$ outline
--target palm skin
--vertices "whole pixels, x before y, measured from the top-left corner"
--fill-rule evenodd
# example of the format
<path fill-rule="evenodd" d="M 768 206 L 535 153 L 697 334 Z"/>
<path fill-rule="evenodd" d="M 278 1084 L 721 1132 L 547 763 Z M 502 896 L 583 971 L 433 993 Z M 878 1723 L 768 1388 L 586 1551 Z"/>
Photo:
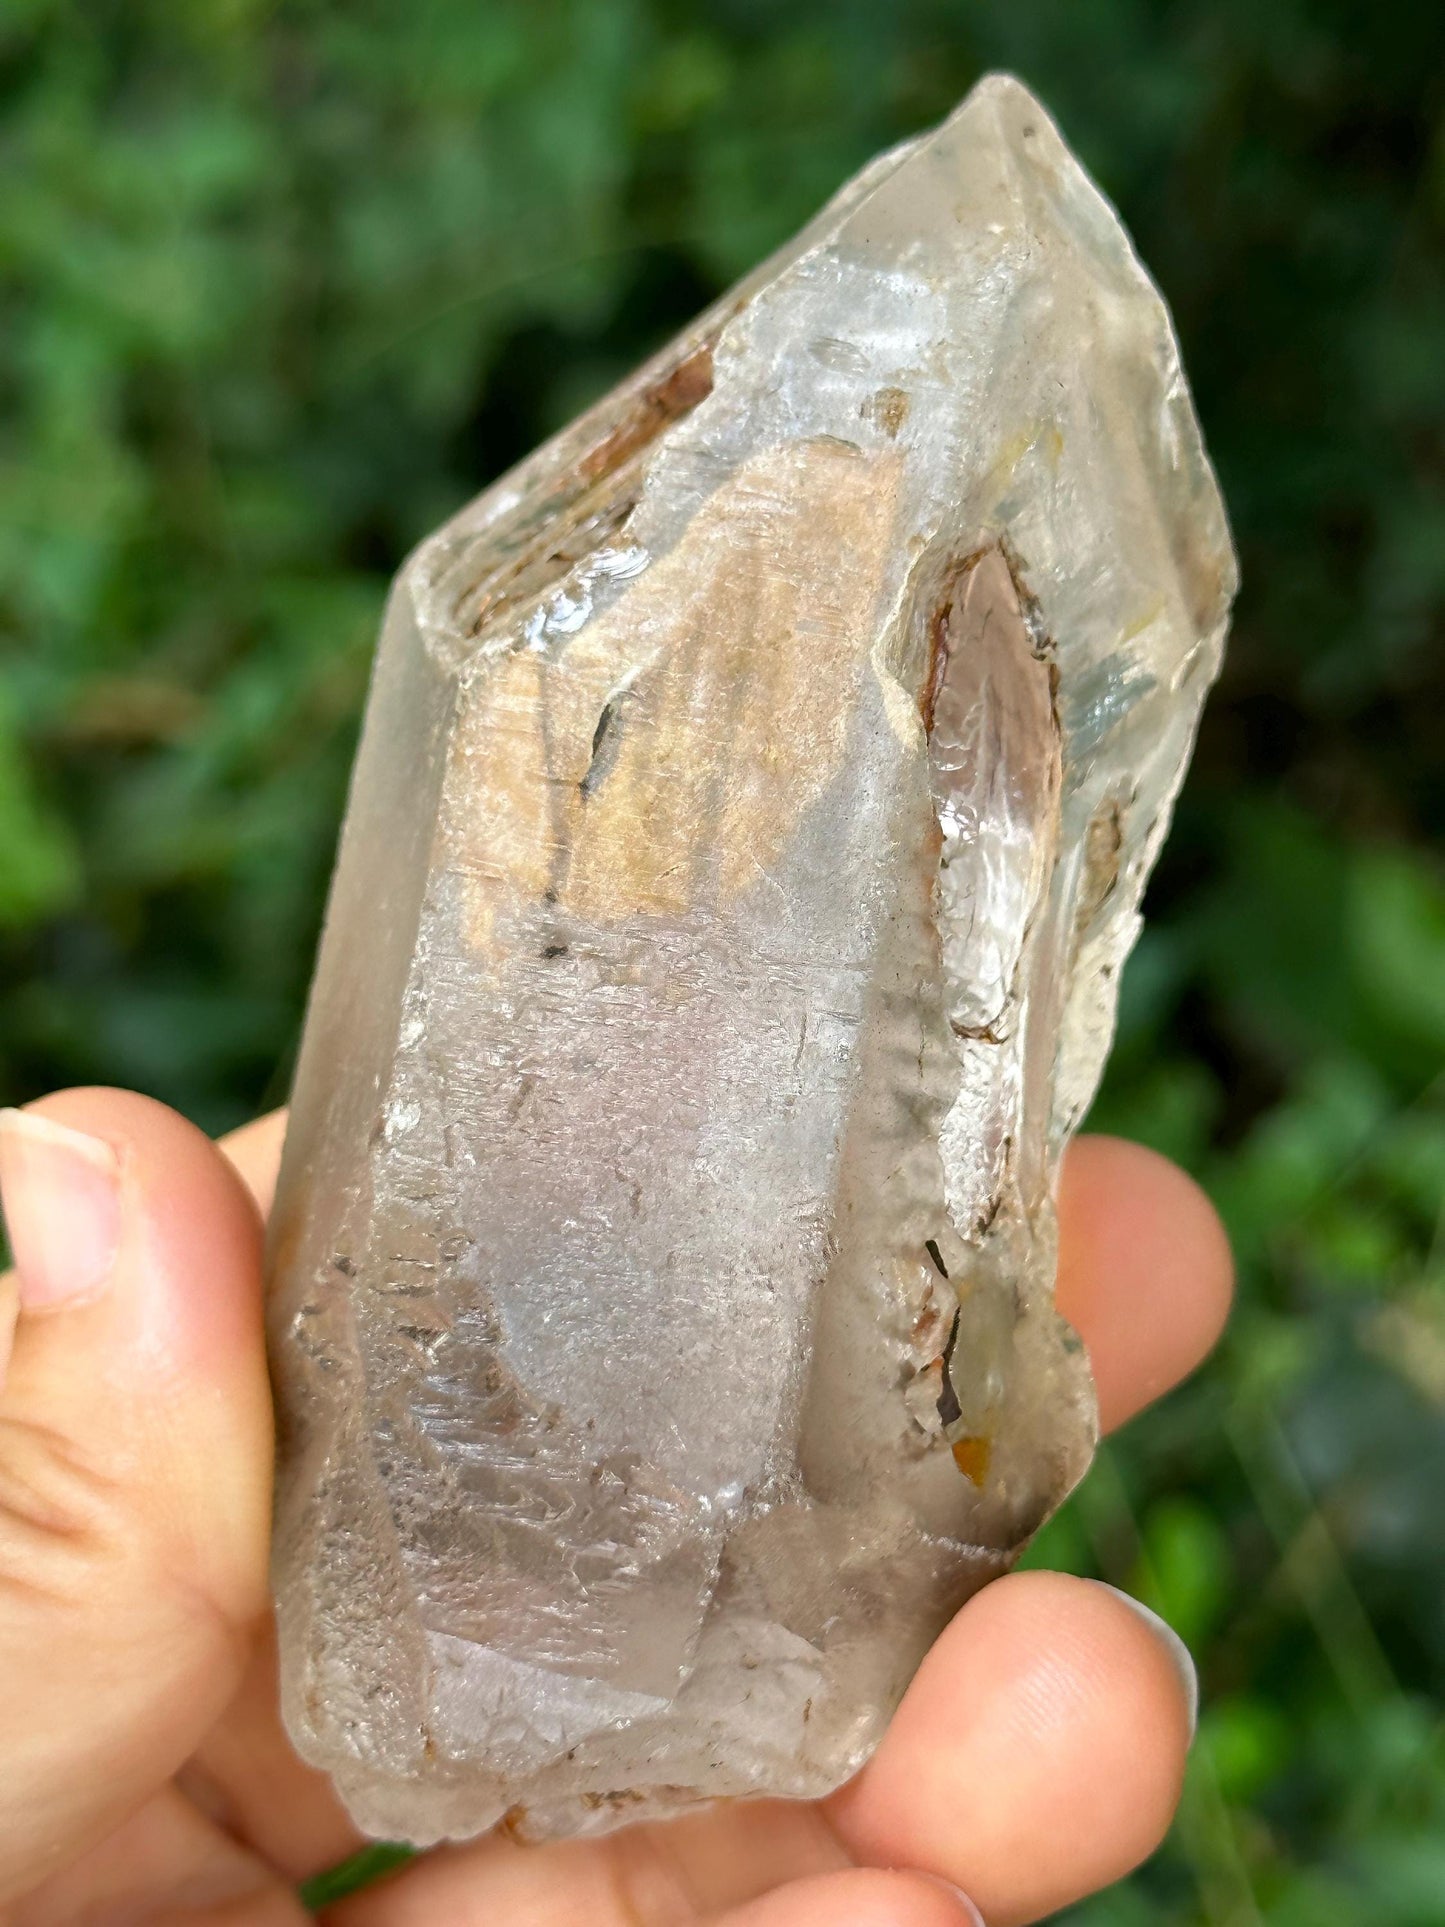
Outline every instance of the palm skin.
<path fill-rule="evenodd" d="M 0 1129 L 0 1174 L 17 1262 L 0 1295 L 21 1304 L 0 1412 L 0 1927 L 131 1921 L 277 1927 L 306 1920 L 295 1886 L 361 1844 L 324 1779 L 297 1761 L 278 1722 L 266 1572 L 272 1424 L 262 1342 L 260 1248 L 283 1123 L 267 1117 L 216 1146 L 174 1113 L 132 1093 L 83 1089 L 52 1096 Z M 968 1604 L 930 1653 L 871 1764 L 823 1803 L 743 1802 L 593 1840 L 530 1849 L 500 1835 L 429 1855 L 325 1912 L 331 1927 L 685 1927 L 956 1927 L 981 1915 L 994 1927 L 1036 1920 L 1121 1875 L 1156 1846 L 1176 1803 L 1192 1720 L 1192 1686 L 1178 1645 L 1111 1589 L 1053 1573 L 1004 1578 Z M 1061 1186 L 1060 1303 L 1090 1348 L 1105 1427 L 1114 1427 L 1192 1370 L 1214 1342 L 1227 1308 L 1232 1274 L 1222 1230 L 1202 1194 L 1167 1161 L 1119 1140 L 1092 1137 L 1071 1148 Z M 98 1209 L 113 1259 L 100 1281 L 64 1296 L 65 1265 L 102 1247 L 83 1230 Z M 117 1200 L 95 1202 L 99 1169 Z"/>

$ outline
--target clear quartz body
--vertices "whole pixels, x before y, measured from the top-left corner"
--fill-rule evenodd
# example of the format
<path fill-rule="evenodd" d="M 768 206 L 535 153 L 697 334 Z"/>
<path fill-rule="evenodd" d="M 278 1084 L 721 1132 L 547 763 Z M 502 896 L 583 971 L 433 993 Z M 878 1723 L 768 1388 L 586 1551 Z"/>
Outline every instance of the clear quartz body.
<path fill-rule="evenodd" d="M 1023 87 L 991 78 L 937 132 L 875 162 L 794 241 L 667 352 L 425 542 L 398 577 L 385 624 L 307 1026 L 272 1236 L 272 1350 L 282 1432 L 275 1553 L 286 1721 L 303 1754 L 329 1770 L 364 1829 L 422 1843 L 508 1821 L 527 1833 L 574 1832 L 725 1795 L 825 1793 L 865 1759 L 929 1643 L 965 1597 L 1006 1565 L 1087 1466 L 1095 1430 L 1087 1362 L 1052 1307 L 1057 1159 L 1097 1085 L 1140 903 L 1223 643 L 1235 564 L 1165 311 L 1116 218 Z"/>

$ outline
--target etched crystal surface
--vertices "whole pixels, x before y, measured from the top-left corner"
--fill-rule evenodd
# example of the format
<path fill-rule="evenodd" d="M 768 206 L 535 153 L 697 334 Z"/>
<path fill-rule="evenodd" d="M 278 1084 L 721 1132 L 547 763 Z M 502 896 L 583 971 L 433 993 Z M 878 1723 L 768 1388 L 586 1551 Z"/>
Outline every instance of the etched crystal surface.
<path fill-rule="evenodd" d="M 968 1594 L 1004 1567 L 1086 1467 L 1095 1429 L 1087 1361 L 1052 1307 L 1056 1163 L 1102 1069 L 1122 962 L 1222 644 L 1235 564 L 1164 309 L 1115 217 L 1024 88 L 991 78 L 937 132 L 878 159 L 788 246 L 657 360 L 421 545 L 390 600 L 308 1021 L 273 1232 L 272 1346 L 282 1427 L 276 1553 L 286 1718 L 301 1752 L 330 1771 L 364 1829 L 422 1842 L 491 1825 L 571 1832 L 722 1795 L 824 1793 L 864 1760 L 931 1639 Z"/>

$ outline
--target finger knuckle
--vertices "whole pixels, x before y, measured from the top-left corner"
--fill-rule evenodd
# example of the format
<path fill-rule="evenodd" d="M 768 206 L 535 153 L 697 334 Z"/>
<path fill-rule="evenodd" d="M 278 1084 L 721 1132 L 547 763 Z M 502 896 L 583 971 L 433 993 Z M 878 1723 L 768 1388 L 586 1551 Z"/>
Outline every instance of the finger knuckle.
<path fill-rule="evenodd" d="M 136 1537 L 119 1484 L 60 1433 L 34 1421 L 0 1417 L 0 1591 L 47 1594 L 57 1605 L 93 1597 L 98 1573 L 133 1559 Z"/>

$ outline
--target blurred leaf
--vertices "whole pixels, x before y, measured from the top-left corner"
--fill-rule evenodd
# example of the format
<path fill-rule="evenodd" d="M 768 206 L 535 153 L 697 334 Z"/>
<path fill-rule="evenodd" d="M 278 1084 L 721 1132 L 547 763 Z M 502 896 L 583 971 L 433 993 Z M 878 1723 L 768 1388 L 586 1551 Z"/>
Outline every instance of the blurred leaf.
<path fill-rule="evenodd" d="M 1196 1745 L 1207 1754 L 1223 1797 L 1234 1803 L 1247 1803 L 1259 1797 L 1286 1767 L 1294 1748 L 1294 1737 L 1282 1711 L 1255 1696 L 1219 1700 L 1205 1708 Z"/>
<path fill-rule="evenodd" d="M 1359 852 L 1353 866 L 1349 932 L 1358 978 L 1370 1009 L 1381 1023 L 1403 1030 L 1428 1053 L 1425 1063 L 1438 1065 L 1445 1057 L 1445 883 L 1430 865 L 1409 850 L 1371 849 Z"/>
<path fill-rule="evenodd" d="M 1143 1522 L 1141 1563 L 1134 1589 L 1140 1599 L 1163 1617 L 1192 1649 L 1199 1646 L 1213 1630 L 1230 1590 L 1231 1560 L 1227 1537 L 1219 1520 L 1203 1506 L 1180 1496 L 1159 1501 L 1151 1507 Z"/>
<path fill-rule="evenodd" d="M 80 861 L 75 842 L 63 820 L 43 803 L 37 792 L 11 700 L 0 683 L 0 926 L 25 927 L 53 914 L 74 899 L 80 885 Z"/>

